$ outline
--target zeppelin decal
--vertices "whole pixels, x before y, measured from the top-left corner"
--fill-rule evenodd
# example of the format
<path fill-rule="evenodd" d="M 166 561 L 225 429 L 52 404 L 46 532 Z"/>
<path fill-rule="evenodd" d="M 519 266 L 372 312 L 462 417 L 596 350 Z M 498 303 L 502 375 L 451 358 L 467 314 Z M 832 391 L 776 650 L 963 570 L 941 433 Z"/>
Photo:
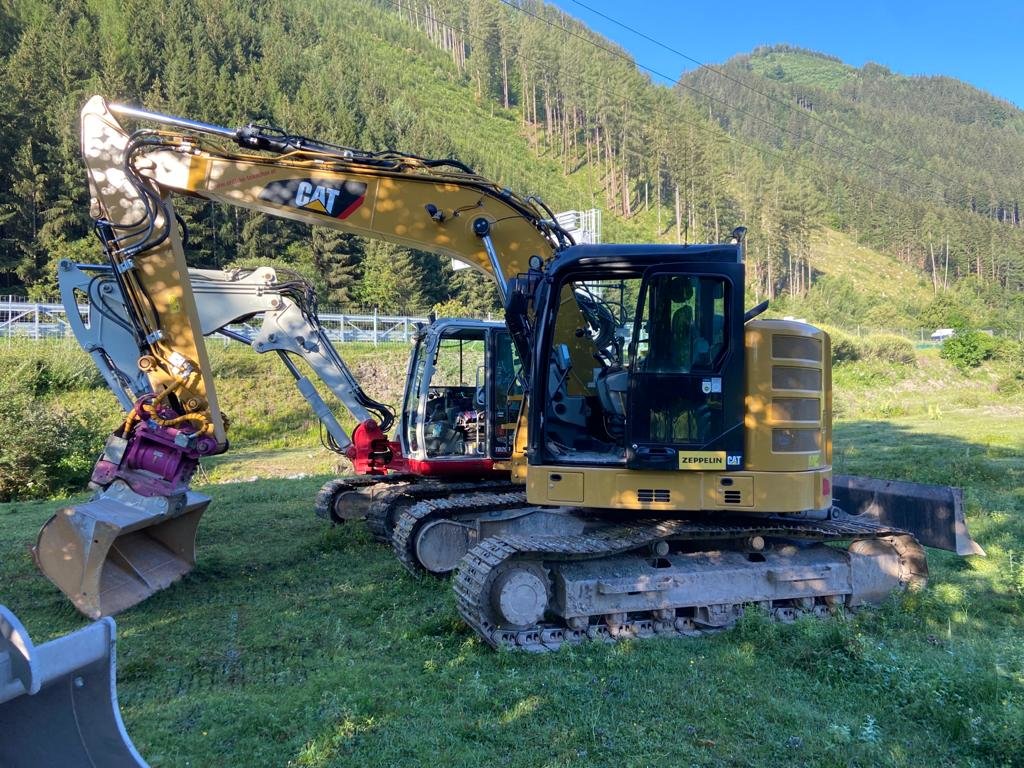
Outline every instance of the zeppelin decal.
<path fill-rule="evenodd" d="M 689 470 L 705 470 L 726 469 L 726 452 L 702 451 L 680 451 L 678 457 L 680 469 Z"/>
<path fill-rule="evenodd" d="M 258 194 L 261 200 L 343 220 L 352 214 L 365 201 L 366 183 L 351 181 L 344 182 L 339 185 L 320 183 L 311 179 L 291 179 L 271 182 Z"/>

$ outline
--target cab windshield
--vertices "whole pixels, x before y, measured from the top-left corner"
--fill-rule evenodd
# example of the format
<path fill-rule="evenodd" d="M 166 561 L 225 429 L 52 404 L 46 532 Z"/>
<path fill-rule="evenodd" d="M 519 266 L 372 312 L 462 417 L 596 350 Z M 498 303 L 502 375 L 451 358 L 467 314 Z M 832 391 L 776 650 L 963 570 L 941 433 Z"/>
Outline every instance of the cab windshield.
<path fill-rule="evenodd" d="M 573 344 L 556 344 L 551 353 L 544 416 L 544 447 L 551 458 L 561 463 L 624 463 L 627 445 L 638 435 L 645 441 L 700 444 L 720 425 L 720 398 L 708 397 L 702 374 L 712 374 L 727 352 L 726 281 L 720 277 L 668 273 L 664 274 L 569 282 L 563 286 L 556 324 L 558 337 L 575 339 Z M 643 423 L 632 423 L 630 403 L 643 399 Z"/>

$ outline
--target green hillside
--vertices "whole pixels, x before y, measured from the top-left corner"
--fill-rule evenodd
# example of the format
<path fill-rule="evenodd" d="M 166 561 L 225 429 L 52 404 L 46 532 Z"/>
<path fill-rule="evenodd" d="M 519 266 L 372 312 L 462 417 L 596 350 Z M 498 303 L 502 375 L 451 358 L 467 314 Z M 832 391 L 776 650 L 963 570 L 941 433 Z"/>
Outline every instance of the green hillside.
<path fill-rule="evenodd" d="M 983 304 L 1005 319 L 1007 328 L 1020 327 L 1024 273 L 1024 242 L 1020 202 L 1024 193 L 1024 175 L 1015 159 L 1024 155 L 1024 111 L 948 76 L 902 76 L 874 63 L 857 69 L 820 53 L 781 46 L 738 56 L 714 69 L 688 73 L 678 91 L 680 98 L 697 100 L 737 139 L 767 147 L 820 169 L 812 184 L 818 189 L 819 217 L 858 242 L 918 271 L 950 302 L 977 306 L 969 294 L 985 293 Z"/>
<path fill-rule="evenodd" d="M 819 276 L 812 245 L 830 229 L 925 278 L 933 294 L 907 291 L 899 319 L 908 323 L 941 297 L 944 308 L 966 322 L 1016 333 L 1024 323 L 1024 238 L 1020 210 L 1024 180 L 1011 159 L 1024 154 L 1024 117 L 1019 109 L 948 77 L 906 78 L 871 63 L 858 70 L 824 54 L 781 47 L 736 57 L 719 68 L 689 73 L 675 90 L 653 85 L 625 53 L 561 11 L 534 0 L 513 6 L 493 0 L 352 0 L 343 6 L 323 0 L 253 4 L 235 0 L 70 0 L 10 0 L 0 13 L 0 292 L 54 298 L 54 265 L 61 257 L 96 258 L 74 125 L 79 107 L 93 92 L 206 121 L 236 125 L 252 120 L 363 149 L 395 148 L 431 157 L 454 157 L 523 194 L 539 194 L 556 209 L 597 207 L 603 211 L 604 241 L 715 242 L 739 225 L 748 227 L 749 293 L 797 307 L 813 296 Z M 455 273 L 429 255 L 305 228 L 252 213 L 187 200 L 179 206 L 190 227 L 190 258 L 196 266 L 221 267 L 241 261 L 286 264 L 314 278 L 327 304 L 387 311 L 424 311 L 451 299 L 473 314 L 496 310 L 494 291 L 472 272 Z M 150 19 L 144 36 L 135 32 L 138 18 Z"/>
<path fill-rule="evenodd" d="M 924 305 L 933 297 L 932 289 L 923 279 L 920 272 L 871 248 L 861 245 L 845 234 L 834 230 L 822 229 L 812 239 L 810 263 L 813 269 L 827 276 L 849 280 L 859 294 L 892 304 Z"/>
<path fill-rule="evenodd" d="M 812 86 L 836 91 L 856 76 L 855 69 L 832 57 L 807 51 L 785 51 L 767 50 L 750 59 L 751 70 L 762 77 L 803 86 Z"/>

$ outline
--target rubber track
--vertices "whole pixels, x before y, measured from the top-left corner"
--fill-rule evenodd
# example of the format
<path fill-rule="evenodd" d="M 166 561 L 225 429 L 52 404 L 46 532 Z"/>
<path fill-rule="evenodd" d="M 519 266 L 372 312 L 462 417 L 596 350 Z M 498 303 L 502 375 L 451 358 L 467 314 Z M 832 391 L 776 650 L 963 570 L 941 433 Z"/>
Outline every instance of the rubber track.
<path fill-rule="evenodd" d="M 340 521 L 333 519 L 332 510 L 335 496 L 339 492 L 379 484 L 388 484 L 399 481 L 404 476 L 398 475 L 352 475 L 333 479 L 323 485 L 315 498 L 314 508 L 316 516 L 335 523 Z"/>
<path fill-rule="evenodd" d="M 410 488 L 408 484 L 385 490 L 375 495 L 368 510 L 365 520 L 368 529 L 374 540 L 380 543 L 388 543 L 390 539 L 390 530 L 388 524 L 388 516 L 390 507 L 394 500 L 401 498 Z M 412 484 L 418 484 L 416 480 L 412 480 Z"/>
<path fill-rule="evenodd" d="M 464 620 L 491 646 L 540 651 L 557 650 L 564 642 L 577 643 L 587 639 L 599 639 L 612 642 L 628 637 L 706 634 L 699 630 L 679 630 L 673 625 L 652 620 L 629 621 L 616 635 L 606 626 L 591 626 L 586 629 L 574 630 L 567 627 L 543 624 L 519 630 L 503 630 L 489 623 L 483 608 L 493 571 L 515 559 L 573 561 L 622 554 L 665 538 L 693 540 L 704 540 L 756 536 L 781 536 L 818 541 L 870 538 L 904 534 L 902 530 L 854 520 L 818 521 L 771 520 L 749 521 L 747 525 L 707 523 L 689 520 L 640 520 L 630 524 L 611 527 L 589 535 L 571 536 L 506 536 L 483 539 L 464 557 L 456 570 L 453 585 L 457 599 L 457 607 Z"/>
<path fill-rule="evenodd" d="M 413 476 L 407 484 L 380 493 L 375 496 L 366 517 L 366 524 L 376 542 L 391 543 L 393 527 L 388 525 L 388 521 L 392 514 L 392 505 L 405 497 L 411 497 L 413 505 L 420 501 L 443 498 L 455 494 L 482 492 L 503 493 L 522 489 L 523 485 L 507 480 L 484 480 L 447 482 L 420 476 Z"/>
<path fill-rule="evenodd" d="M 526 506 L 526 492 L 521 485 L 506 484 L 516 490 L 507 493 L 495 492 L 474 493 L 456 498 L 443 498 L 421 501 L 403 511 L 396 522 L 392 535 L 392 544 L 399 560 L 408 571 L 414 575 L 421 575 L 427 572 L 419 562 L 415 550 L 416 534 L 425 524 L 434 520 L 470 513 L 478 514 L 522 506 Z"/>

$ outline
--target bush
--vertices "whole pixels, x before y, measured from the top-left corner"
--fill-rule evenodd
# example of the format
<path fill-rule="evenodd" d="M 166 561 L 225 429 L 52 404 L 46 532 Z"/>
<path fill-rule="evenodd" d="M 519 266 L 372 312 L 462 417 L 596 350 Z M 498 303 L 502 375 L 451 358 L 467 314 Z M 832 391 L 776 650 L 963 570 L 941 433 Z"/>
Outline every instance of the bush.
<path fill-rule="evenodd" d="M 854 362 L 861 358 L 861 348 L 860 341 L 855 337 L 839 329 L 827 326 L 818 326 L 829 335 L 831 343 L 831 353 L 832 363 Z"/>
<path fill-rule="evenodd" d="M 992 358 L 1002 363 L 1002 371 L 997 385 L 998 391 L 1004 394 L 1016 394 L 1024 390 L 1024 343 L 1010 339 L 1000 340 Z"/>
<path fill-rule="evenodd" d="M 840 332 L 830 334 L 832 343 L 831 348 L 833 363 L 852 362 L 859 360 L 862 357 L 860 345 L 856 337 Z"/>
<path fill-rule="evenodd" d="M 7 343 L 0 350 L 0 380 L 7 382 L 17 381 L 34 395 L 41 396 L 100 386 L 104 384 L 102 377 L 92 361 L 79 347 L 69 340 L 38 340 L 17 339 L 13 344 Z"/>
<path fill-rule="evenodd" d="M 0 431 L 5 437 L 0 443 L 0 502 L 22 499 L 47 497 L 66 490 L 83 491 L 107 430 L 103 420 L 73 414 L 54 404 L 48 403 L 36 396 L 28 382 L 8 379 L 0 383 Z"/>
<path fill-rule="evenodd" d="M 457 299 L 447 299 L 449 300 L 435 304 L 430 311 L 438 318 L 466 318 L 475 317 L 476 313 L 463 302 Z"/>
<path fill-rule="evenodd" d="M 942 358 L 950 361 L 960 369 L 964 370 L 978 367 L 983 361 L 991 358 L 998 347 L 997 341 L 989 335 L 976 331 L 961 331 L 944 342 L 940 354 Z"/>
<path fill-rule="evenodd" d="M 910 365 L 916 364 L 916 356 L 913 344 L 906 338 L 893 334 L 871 334 L 863 342 L 863 357 L 891 363 Z"/>

